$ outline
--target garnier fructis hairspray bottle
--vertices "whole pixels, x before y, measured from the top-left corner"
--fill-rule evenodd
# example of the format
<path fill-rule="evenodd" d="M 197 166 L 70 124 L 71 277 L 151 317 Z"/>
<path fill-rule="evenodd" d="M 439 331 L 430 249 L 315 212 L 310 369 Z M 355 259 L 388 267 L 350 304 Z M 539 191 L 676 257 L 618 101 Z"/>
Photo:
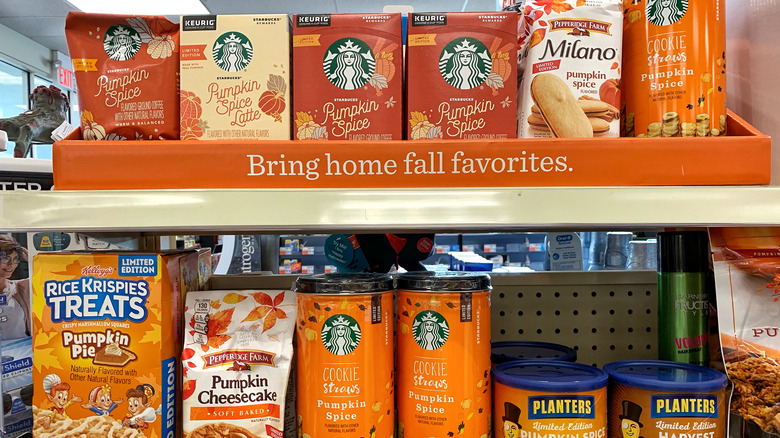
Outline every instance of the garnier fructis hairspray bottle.
<path fill-rule="evenodd" d="M 708 234 L 703 231 L 683 231 L 681 232 L 663 232 L 658 234 L 658 301 L 659 359 L 709 366 L 708 339 L 709 323 L 708 275 L 710 254 Z"/>

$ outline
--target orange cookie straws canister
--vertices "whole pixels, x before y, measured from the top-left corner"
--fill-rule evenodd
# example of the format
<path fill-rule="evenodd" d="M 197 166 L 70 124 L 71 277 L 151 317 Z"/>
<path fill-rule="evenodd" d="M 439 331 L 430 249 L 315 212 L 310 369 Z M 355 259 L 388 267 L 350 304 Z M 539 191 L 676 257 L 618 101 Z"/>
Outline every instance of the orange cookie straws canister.
<path fill-rule="evenodd" d="M 701 137 L 726 135 L 725 0 L 652 0 L 634 1 L 624 0 L 624 68 L 622 94 L 625 106 L 621 126 L 623 136 L 672 137 Z"/>
<path fill-rule="evenodd" d="M 610 376 L 609 403 L 609 438 L 632 438 L 645 437 L 672 438 L 690 436 L 705 438 L 725 438 L 727 430 L 726 423 L 728 408 L 725 390 L 728 381 L 724 374 L 713 369 L 696 365 L 664 361 L 637 360 L 613 362 L 605 365 L 604 369 Z"/>
<path fill-rule="evenodd" d="M 491 419 L 490 362 L 490 278 L 487 274 L 460 272 L 412 272 L 398 275 L 397 308 L 398 437 L 437 437 L 460 436 L 471 438 L 490 436 Z"/>
<path fill-rule="evenodd" d="M 358 438 L 362 437 L 389 438 L 394 435 L 395 410 L 394 406 L 393 353 L 393 278 L 386 274 L 325 274 L 300 277 L 296 282 L 298 305 L 298 320 L 296 325 L 297 389 L 298 422 L 299 436 L 305 438 Z"/>
<path fill-rule="evenodd" d="M 532 360 L 523 360 L 504 363 L 494 368 L 494 404 L 495 408 L 494 419 L 496 437 L 512 438 L 548 436 L 552 434 L 572 438 L 607 438 L 607 393 L 608 375 L 604 371 L 590 366 L 562 361 Z"/>

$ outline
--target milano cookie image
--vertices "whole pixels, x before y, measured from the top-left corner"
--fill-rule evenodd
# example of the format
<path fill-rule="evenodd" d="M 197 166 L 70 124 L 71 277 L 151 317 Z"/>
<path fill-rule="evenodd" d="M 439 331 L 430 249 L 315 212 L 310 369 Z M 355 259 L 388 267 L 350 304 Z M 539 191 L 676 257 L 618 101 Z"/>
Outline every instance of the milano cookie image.
<path fill-rule="evenodd" d="M 555 137 L 566 138 L 593 137 L 593 131 L 590 121 L 565 82 L 554 74 L 545 73 L 535 76 L 531 84 L 531 95 L 534 102 L 538 107 L 542 117 L 546 122 Z"/>
<path fill-rule="evenodd" d="M 610 123 L 599 117 L 588 117 L 588 120 L 591 126 L 594 137 L 595 136 L 603 135 L 610 131 Z M 546 131 L 550 131 L 550 128 L 540 114 L 533 113 L 528 117 L 527 121 L 530 126 L 536 129 Z"/>

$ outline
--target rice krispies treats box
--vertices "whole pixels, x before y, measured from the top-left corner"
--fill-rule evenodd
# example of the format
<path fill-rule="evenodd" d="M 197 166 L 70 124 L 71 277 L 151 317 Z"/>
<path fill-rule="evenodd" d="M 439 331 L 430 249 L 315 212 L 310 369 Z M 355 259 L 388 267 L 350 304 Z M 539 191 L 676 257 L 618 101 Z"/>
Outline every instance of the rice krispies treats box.
<path fill-rule="evenodd" d="M 36 256 L 33 277 L 33 436 L 43 438 L 104 438 L 172 438 L 177 436 L 179 414 L 179 347 L 181 343 L 181 316 L 182 266 L 199 257 L 197 252 L 172 253 L 97 253 L 43 254 Z"/>

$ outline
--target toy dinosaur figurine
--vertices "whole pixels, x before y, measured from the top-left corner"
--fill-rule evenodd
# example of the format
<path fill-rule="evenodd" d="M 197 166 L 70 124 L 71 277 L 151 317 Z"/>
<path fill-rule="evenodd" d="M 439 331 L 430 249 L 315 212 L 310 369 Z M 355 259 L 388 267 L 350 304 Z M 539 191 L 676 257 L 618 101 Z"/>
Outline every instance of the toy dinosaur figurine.
<path fill-rule="evenodd" d="M 54 130 L 67 120 L 67 113 L 69 109 L 69 99 L 60 89 L 54 86 L 38 86 L 30 95 L 32 109 L 13 117 L 0 119 L 0 130 L 6 131 L 9 141 L 15 141 L 14 157 L 20 158 L 27 156 L 32 142 L 52 143 L 51 135 Z"/>

